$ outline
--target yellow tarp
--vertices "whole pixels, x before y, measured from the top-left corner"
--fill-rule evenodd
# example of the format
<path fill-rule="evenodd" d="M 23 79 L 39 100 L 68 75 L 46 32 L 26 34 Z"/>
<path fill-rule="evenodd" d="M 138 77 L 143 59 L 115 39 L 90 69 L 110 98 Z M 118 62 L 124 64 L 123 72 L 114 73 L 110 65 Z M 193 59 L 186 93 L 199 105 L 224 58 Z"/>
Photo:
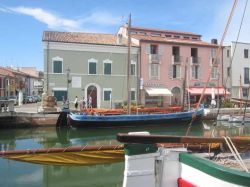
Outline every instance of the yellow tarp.
<path fill-rule="evenodd" d="M 71 152 L 49 153 L 43 153 L 29 154 L 25 154 L 7 155 L 2 157 L 5 158 L 18 161 L 29 162 L 38 164 L 55 165 L 61 165 L 78 166 L 82 166 L 111 163 L 120 162 L 124 161 L 124 150 L 97 150 L 93 151 Z"/>

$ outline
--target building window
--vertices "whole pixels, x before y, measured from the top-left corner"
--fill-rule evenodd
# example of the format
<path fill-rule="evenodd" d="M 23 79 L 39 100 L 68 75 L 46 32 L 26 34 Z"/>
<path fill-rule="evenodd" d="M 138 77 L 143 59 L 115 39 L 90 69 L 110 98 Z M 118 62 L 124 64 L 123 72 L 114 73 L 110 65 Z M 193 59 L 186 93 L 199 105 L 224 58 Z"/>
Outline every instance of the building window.
<path fill-rule="evenodd" d="M 242 88 L 242 93 L 243 97 L 248 97 L 248 90 L 250 89 L 246 88 Z"/>
<path fill-rule="evenodd" d="M 131 63 L 131 75 L 135 76 L 136 74 L 136 64 L 133 60 Z"/>
<path fill-rule="evenodd" d="M 213 79 L 217 79 L 218 77 L 218 67 L 212 67 L 211 78 Z"/>
<path fill-rule="evenodd" d="M 151 36 L 161 36 L 161 33 L 151 33 Z"/>
<path fill-rule="evenodd" d="M 158 46 L 156 45 L 150 45 L 150 54 L 158 54 Z"/>
<path fill-rule="evenodd" d="M 4 88 L 3 87 L 3 78 L 0 77 L 0 89 Z"/>
<path fill-rule="evenodd" d="M 244 49 L 244 58 L 248 58 L 248 49 Z"/>
<path fill-rule="evenodd" d="M 214 58 L 216 57 L 216 50 L 217 49 L 213 48 L 211 50 L 211 57 Z"/>
<path fill-rule="evenodd" d="M 110 101 L 112 96 L 111 97 L 112 91 L 112 89 L 110 88 L 104 88 L 103 93 L 103 100 L 106 101 Z"/>
<path fill-rule="evenodd" d="M 136 95 L 135 92 L 136 94 L 135 90 L 131 90 L 131 101 L 135 101 L 136 99 Z"/>
<path fill-rule="evenodd" d="M 198 79 L 199 77 L 199 66 L 192 66 L 192 78 L 194 79 Z"/>
<path fill-rule="evenodd" d="M 107 59 L 107 60 L 104 61 L 104 75 L 111 75 L 112 67 L 112 61 L 111 61 Z"/>
<path fill-rule="evenodd" d="M 96 63 L 94 62 L 89 62 L 89 74 L 96 74 Z"/>
<path fill-rule="evenodd" d="M 230 55 L 230 50 L 228 48 L 227 52 L 227 56 L 229 59 Z"/>
<path fill-rule="evenodd" d="M 153 79 L 158 79 L 159 77 L 159 64 L 150 64 L 150 77 Z"/>
<path fill-rule="evenodd" d="M 227 67 L 227 76 L 230 77 L 230 73 L 231 69 L 230 67 Z"/>
<path fill-rule="evenodd" d="M 172 68 L 172 73 L 173 77 L 171 78 L 180 78 L 180 70 L 181 66 L 179 65 L 174 65 L 172 66 L 173 70 Z"/>
<path fill-rule="evenodd" d="M 244 84 L 249 84 L 249 68 L 244 68 Z"/>
<path fill-rule="evenodd" d="M 62 61 L 53 61 L 53 73 L 62 73 Z"/>

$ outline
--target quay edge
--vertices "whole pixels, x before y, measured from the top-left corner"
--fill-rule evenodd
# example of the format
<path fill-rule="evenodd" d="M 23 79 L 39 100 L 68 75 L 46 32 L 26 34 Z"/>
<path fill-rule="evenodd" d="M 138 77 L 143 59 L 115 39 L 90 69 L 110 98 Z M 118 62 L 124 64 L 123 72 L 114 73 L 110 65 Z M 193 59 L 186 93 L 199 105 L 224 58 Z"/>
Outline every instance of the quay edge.
<path fill-rule="evenodd" d="M 57 118 L 58 120 L 59 113 L 36 113 L 10 112 L 3 112 L 1 113 L 0 114 L 0 128 L 14 128 L 33 127 L 39 127 L 52 126 L 56 126 Z"/>
<path fill-rule="evenodd" d="M 60 112 L 48 113 L 35 113 L 15 112 L 1 112 L 0 115 L 0 128 L 13 128 L 34 127 L 56 126 L 56 123 L 58 118 L 60 114 Z M 219 114 L 227 114 L 231 115 L 238 114 L 243 114 L 244 110 L 244 107 L 243 109 L 239 108 L 220 108 L 219 110 Z M 218 108 L 211 108 L 209 109 L 205 109 L 206 113 L 204 117 L 204 120 L 215 120 L 218 112 Z M 250 108 L 246 108 L 246 115 L 250 115 Z"/>

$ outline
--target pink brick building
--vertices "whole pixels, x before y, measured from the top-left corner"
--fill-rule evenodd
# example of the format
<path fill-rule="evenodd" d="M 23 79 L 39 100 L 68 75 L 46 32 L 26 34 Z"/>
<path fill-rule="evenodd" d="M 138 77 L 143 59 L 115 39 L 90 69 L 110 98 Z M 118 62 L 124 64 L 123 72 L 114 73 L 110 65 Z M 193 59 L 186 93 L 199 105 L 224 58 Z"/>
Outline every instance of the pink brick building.
<path fill-rule="evenodd" d="M 208 78 L 210 69 L 212 68 L 211 77 L 209 81 L 209 87 L 217 88 L 221 86 L 221 76 L 222 68 L 221 53 L 212 67 L 212 59 L 215 59 L 218 47 L 217 42 L 214 38 L 211 43 L 201 41 L 201 35 L 187 32 L 182 32 L 136 27 L 131 27 L 131 34 L 132 42 L 140 46 L 139 82 L 140 88 L 139 99 L 141 103 L 146 106 L 155 106 L 164 107 L 172 105 L 181 105 L 184 96 L 185 100 L 189 94 L 192 103 L 197 102 L 200 96 L 204 84 Z M 122 34 L 125 37 L 127 37 L 127 26 L 122 26 L 118 33 Z M 208 103 L 212 93 L 207 92 L 206 98 Z M 186 80 L 186 88 L 184 88 L 184 80 Z"/>

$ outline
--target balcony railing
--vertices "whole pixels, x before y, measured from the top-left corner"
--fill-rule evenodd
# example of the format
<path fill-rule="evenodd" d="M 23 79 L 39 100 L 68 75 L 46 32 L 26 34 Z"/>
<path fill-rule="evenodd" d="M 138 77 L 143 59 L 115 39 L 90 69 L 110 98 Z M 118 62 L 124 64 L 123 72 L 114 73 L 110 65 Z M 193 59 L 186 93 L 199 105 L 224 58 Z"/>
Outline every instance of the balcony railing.
<path fill-rule="evenodd" d="M 220 61 L 220 59 L 216 58 L 218 59 L 214 58 L 211 57 L 210 60 L 210 65 L 214 65 L 215 66 L 219 65 Z"/>
<path fill-rule="evenodd" d="M 191 65 L 199 65 L 201 62 L 201 58 L 199 57 L 191 57 Z"/>
<path fill-rule="evenodd" d="M 172 64 L 181 64 L 183 60 L 183 57 L 178 55 L 172 55 Z"/>
<path fill-rule="evenodd" d="M 150 54 L 148 55 L 149 63 L 160 63 L 161 59 L 161 55 L 157 54 Z"/>

